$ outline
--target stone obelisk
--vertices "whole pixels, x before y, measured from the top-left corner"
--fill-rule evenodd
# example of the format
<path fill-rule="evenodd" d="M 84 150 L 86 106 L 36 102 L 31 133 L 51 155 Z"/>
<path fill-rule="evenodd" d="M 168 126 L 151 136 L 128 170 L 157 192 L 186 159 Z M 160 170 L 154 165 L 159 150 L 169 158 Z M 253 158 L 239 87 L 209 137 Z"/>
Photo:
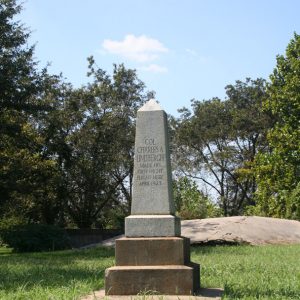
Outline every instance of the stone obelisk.
<path fill-rule="evenodd" d="M 191 295 L 199 289 L 200 281 L 200 265 L 190 262 L 189 239 L 180 236 L 180 219 L 175 216 L 175 210 L 172 192 L 171 172 L 167 120 L 166 114 L 156 101 L 152 98 L 137 112 L 135 148 L 132 206 L 130 216 L 125 219 L 125 238 L 116 240 L 116 266 L 106 270 L 105 281 L 105 289 L 106 295 L 135 295 L 142 291 L 155 291 L 161 294 L 180 295 Z"/>
<path fill-rule="evenodd" d="M 133 190 L 131 216 L 127 217 L 125 221 L 125 235 L 128 237 L 180 236 L 180 219 L 175 216 L 175 210 L 173 198 L 171 179 L 171 173 L 167 121 L 166 114 L 153 98 L 145 104 L 138 112 L 137 116 L 135 146 L 134 172 L 133 181 Z"/>

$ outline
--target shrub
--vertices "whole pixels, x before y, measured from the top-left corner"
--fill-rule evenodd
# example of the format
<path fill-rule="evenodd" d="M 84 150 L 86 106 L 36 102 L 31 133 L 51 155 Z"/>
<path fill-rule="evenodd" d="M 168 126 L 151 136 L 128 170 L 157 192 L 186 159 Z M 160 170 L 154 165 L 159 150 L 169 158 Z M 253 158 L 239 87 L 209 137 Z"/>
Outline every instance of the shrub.
<path fill-rule="evenodd" d="M 181 177 L 173 181 L 173 188 L 175 204 L 177 215 L 183 219 L 196 219 L 201 218 L 216 217 L 221 215 L 220 211 L 203 192 L 198 189 L 196 182 L 192 180 L 187 177 Z"/>
<path fill-rule="evenodd" d="M 2 216 L 0 219 L 0 246 L 7 246 L 3 239 L 3 233 L 10 229 L 12 227 L 24 224 L 24 220 L 21 218 L 17 216 Z"/>
<path fill-rule="evenodd" d="M 61 250 L 65 249 L 70 248 L 69 238 L 67 236 L 64 230 L 58 227 L 50 225 L 34 224 L 27 225 L 17 225 L 0 229 L 1 230 L 0 234 L 4 243 L 13 248 L 15 252 L 23 252 L 44 251 L 48 251 Z"/>

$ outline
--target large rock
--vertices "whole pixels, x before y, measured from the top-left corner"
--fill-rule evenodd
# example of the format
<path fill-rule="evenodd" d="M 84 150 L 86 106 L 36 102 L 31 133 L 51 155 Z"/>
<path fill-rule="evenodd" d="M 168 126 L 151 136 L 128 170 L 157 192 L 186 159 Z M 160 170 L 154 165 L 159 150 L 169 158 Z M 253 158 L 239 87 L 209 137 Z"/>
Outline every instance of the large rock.
<path fill-rule="evenodd" d="M 252 217 L 240 216 L 233 217 L 200 219 L 182 221 L 181 224 L 182 236 L 190 238 L 192 244 L 215 242 L 230 242 L 247 243 L 252 245 L 271 244 L 285 244 L 300 243 L 300 222 L 291 220 L 273 218 L 250 216 Z"/>
<path fill-rule="evenodd" d="M 245 243 L 253 245 L 274 244 L 300 244 L 300 222 L 298 221 L 282 219 L 251 216 L 237 216 L 233 217 L 200 219 L 181 221 L 181 235 L 190 239 L 191 244 L 212 243 Z M 123 236 L 120 236 L 104 241 L 99 245 L 108 246 L 114 246 L 116 238 L 119 238 Z"/>

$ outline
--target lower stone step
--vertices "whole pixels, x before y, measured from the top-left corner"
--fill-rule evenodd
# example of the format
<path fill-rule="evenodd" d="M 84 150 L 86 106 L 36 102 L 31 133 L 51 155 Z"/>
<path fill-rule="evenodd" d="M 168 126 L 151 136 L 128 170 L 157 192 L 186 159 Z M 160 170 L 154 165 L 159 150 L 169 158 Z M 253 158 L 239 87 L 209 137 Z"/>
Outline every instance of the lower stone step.
<path fill-rule="evenodd" d="M 192 295 L 198 291 L 200 283 L 199 280 L 199 276 L 194 276 L 197 272 L 199 275 L 199 264 L 192 264 L 189 266 L 179 265 L 157 266 L 115 266 L 105 270 L 105 291 L 106 295 L 136 295 L 145 292 L 157 292 L 158 294 L 179 295 Z"/>

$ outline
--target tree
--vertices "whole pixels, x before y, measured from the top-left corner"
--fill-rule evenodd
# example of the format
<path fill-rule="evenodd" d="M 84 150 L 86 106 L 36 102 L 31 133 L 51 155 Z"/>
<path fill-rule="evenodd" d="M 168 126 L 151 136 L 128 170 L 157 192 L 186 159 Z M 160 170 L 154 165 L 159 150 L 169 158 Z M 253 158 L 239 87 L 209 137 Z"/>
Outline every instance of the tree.
<path fill-rule="evenodd" d="M 57 203 L 61 203 L 61 210 L 65 210 L 62 217 L 82 228 L 111 226 L 112 210 L 119 216 L 128 214 L 130 208 L 133 168 L 133 152 L 136 109 L 143 104 L 147 97 L 144 84 L 138 79 L 135 70 L 126 69 L 123 65 L 114 66 L 113 76 L 109 76 L 106 72 L 96 66 L 94 59 L 89 57 L 89 75 L 94 80 L 86 86 L 75 90 L 71 86 L 58 84 L 56 89 L 49 96 L 49 101 L 53 101 L 55 108 L 46 116 L 40 133 L 45 137 L 46 143 L 45 149 L 48 156 L 55 160 L 60 170 L 61 180 L 63 184 L 57 191 Z"/>
<path fill-rule="evenodd" d="M 34 47 L 27 47 L 29 33 L 15 18 L 22 8 L 13 0 L 0 0 L 0 121 L 1 125 L 0 132 L 0 215 L 8 214 L 19 215 L 27 222 L 35 222 L 60 225 L 75 224 L 80 227 L 105 226 L 109 223 L 108 216 L 112 217 L 112 211 L 116 213 L 116 222 L 130 210 L 133 164 L 134 127 L 136 110 L 144 103 L 148 96 L 145 92 L 145 84 L 138 79 L 135 70 L 126 69 L 123 65 L 115 65 L 112 77 L 96 66 L 93 56 L 89 58 L 89 74 L 93 81 L 77 90 L 63 80 L 62 76 L 49 75 L 46 68 L 41 71 L 37 71 L 37 63 L 33 60 Z"/>
<path fill-rule="evenodd" d="M 269 151 L 259 153 L 256 158 L 256 176 L 258 184 L 257 198 L 258 204 L 257 211 L 263 215 L 289 218 L 300 219 L 300 199 L 299 195 L 300 181 L 300 58 L 300 36 L 295 33 L 293 38 L 290 42 L 287 47 L 285 56 L 281 55 L 277 56 L 277 65 L 270 77 L 271 82 L 268 86 L 267 93 L 268 96 L 264 103 L 264 109 L 272 114 L 275 124 L 268 132 Z"/>
<path fill-rule="evenodd" d="M 36 69 L 36 63 L 33 58 L 34 47 L 28 47 L 27 44 L 29 33 L 19 22 L 15 20 L 16 15 L 20 12 L 21 8 L 14 0 L 1 0 L 0 3 L 0 163 L 0 214 L 17 213 L 24 216 L 31 205 L 34 198 L 41 194 L 50 193 L 50 191 L 42 190 L 41 187 L 47 186 L 48 179 L 52 178 L 53 166 L 52 162 L 44 159 L 41 155 L 41 151 L 43 146 L 42 139 L 38 134 L 35 127 L 35 119 L 41 111 L 45 109 L 44 103 L 41 100 L 40 96 L 43 90 L 43 76 Z"/>
<path fill-rule="evenodd" d="M 237 207 L 236 213 L 240 213 L 244 211 L 247 206 L 255 206 L 255 194 L 257 187 L 256 179 L 254 175 L 253 166 L 255 157 L 258 151 L 264 151 L 269 147 L 266 140 L 267 130 L 272 127 L 273 122 L 272 118 L 268 112 L 262 111 L 262 106 L 266 96 L 266 81 L 260 78 L 253 80 L 247 78 L 245 82 L 240 81 L 236 81 L 235 85 L 230 85 L 226 86 L 227 101 L 229 105 L 232 122 L 231 129 L 232 132 L 231 137 L 232 143 L 236 150 L 236 157 L 235 159 L 236 165 L 234 173 L 236 174 L 229 179 L 233 182 L 233 186 L 237 186 L 234 192 L 234 200 L 233 205 Z"/>
<path fill-rule="evenodd" d="M 69 125 L 74 121 L 74 116 L 65 107 L 70 98 L 73 93 L 73 88 L 70 83 L 65 83 L 61 75 L 57 76 L 48 74 L 44 71 L 43 76 L 42 94 L 39 96 L 48 109 L 39 111 L 38 117 L 32 120 L 36 131 L 38 133 L 41 143 L 39 155 L 42 157 L 43 161 L 49 161 L 52 165 L 52 172 L 42 183 L 35 188 L 40 191 L 31 203 L 28 215 L 29 219 L 33 222 L 39 222 L 49 224 L 57 224 L 61 226 L 66 226 L 69 219 L 66 212 L 67 205 L 66 201 L 67 193 L 67 186 L 65 178 L 64 167 L 70 164 L 72 149 L 67 139 L 68 133 L 70 129 Z"/>
<path fill-rule="evenodd" d="M 251 168 L 251 164 L 258 149 L 264 146 L 265 133 L 269 123 L 267 116 L 258 109 L 261 104 L 265 94 L 265 81 L 261 79 L 253 80 L 247 78 L 245 82 L 237 81 L 235 85 L 226 86 L 227 97 L 224 102 L 217 98 L 206 101 L 192 101 L 193 114 L 186 109 L 182 109 L 180 118 L 172 121 L 174 142 L 174 159 L 177 163 L 176 169 L 188 176 L 199 180 L 215 195 L 225 215 L 234 215 L 243 213 L 245 207 L 253 202 L 253 193 L 255 189 L 255 182 Z"/>
<path fill-rule="evenodd" d="M 137 110 L 144 102 L 147 96 L 144 92 L 145 85 L 138 79 L 134 70 L 127 69 L 122 65 L 115 65 L 112 78 L 106 74 L 103 70 L 96 67 L 94 59 L 89 57 L 89 75 L 94 77 L 94 81 L 83 90 L 74 98 L 85 103 L 80 105 L 84 117 L 77 125 L 77 129 L 70 134 L 69 139 L 73 146 L 72 162 L 66 174 L 73 180 L 68 180 L 69 185 L 69 212 L 76 224 L 81 227 L 89 227 L 95 223 L 99 226 L 104 226 L 107 221 L 107 208 L 112 209 L 123 207 L 123 214 L 127 215 L 130 208 L 133 170 L 133 156 L 135 115 Z"/>

